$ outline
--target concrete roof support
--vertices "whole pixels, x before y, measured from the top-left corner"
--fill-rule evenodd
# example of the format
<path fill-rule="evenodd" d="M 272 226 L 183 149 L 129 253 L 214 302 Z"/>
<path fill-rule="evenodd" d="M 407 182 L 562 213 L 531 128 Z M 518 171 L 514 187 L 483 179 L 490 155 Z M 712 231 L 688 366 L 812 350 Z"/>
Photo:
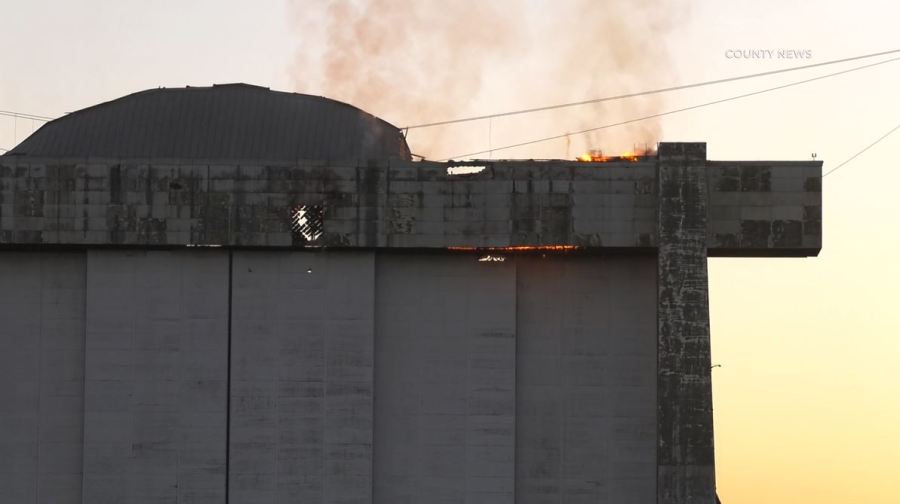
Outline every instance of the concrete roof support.
<path fill-rule="evenodd" d="M 659 201 L 658 230 L 658 316 L 657 421 L 658 432 L 657 487 L 657 504 L 715 503 L 715 476 L 714 463 L 707 269 L 707 210 L 706 147 L 703 143 L 661 144 L 658 168 Z"/>

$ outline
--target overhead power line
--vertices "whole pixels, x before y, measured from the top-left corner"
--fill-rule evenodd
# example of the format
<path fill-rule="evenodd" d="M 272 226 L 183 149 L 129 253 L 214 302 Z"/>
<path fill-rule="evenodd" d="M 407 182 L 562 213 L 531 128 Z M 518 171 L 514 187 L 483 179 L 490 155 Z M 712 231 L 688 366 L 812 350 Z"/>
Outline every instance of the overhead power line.
<path fill-rule="evenodd" d="M 900 123 L 889 131 L 864 148 L 859 151 L 830 170 L 823 175 L 824 177 L 836 171 L 842 167 L 846 165 L 865 152 L 879 143 L 885 139 L 900 128 Z"/>
<path fill-rule="evenodd" d="M 712 85 L 796 71 L 887 55 L 891 54 L 900 53 L 900 49 L 886 51 L 856 56 L 817 63 L 763 72 L 669 87 L 579 101 L 504 112 L 418 124 L 399 128 L 405 130 L 432 127 L 466 122 L 546 111 L 643 96 Z"/>
<path fill-rule="evenodd" d="M 893 58 L 836 72 L 752 92 L 681 108 L 622 121 L 582 130 L 518 143 L 460 155 L 449 157 L 441 161 L 447 161 L 455 159 L 468 158 L 472 156 L 540 143 L 553 140 L 565 138 L 572 135 L 577 135 L 624 125 L 683 112 L 736 100 L 808 83 L 872 67 L 899 60 L 900 56 Z"/>
<path fill-rule="evenodd" d="M 50 121 L 56 118 L 50 117 L 37 115 L 12 111 L 6 111 L 0 110 L 0 115 L 12 117 L 25 119 L 34 120 L 45 122 Z"/>

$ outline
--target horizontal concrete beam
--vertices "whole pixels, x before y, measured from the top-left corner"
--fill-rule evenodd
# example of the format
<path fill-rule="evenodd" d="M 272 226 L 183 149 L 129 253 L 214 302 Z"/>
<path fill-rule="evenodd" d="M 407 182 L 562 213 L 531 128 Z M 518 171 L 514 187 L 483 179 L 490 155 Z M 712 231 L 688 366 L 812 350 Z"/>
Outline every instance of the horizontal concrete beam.
<path fill-rule="evenodd" d="M 707 243 L 709 256 L 798 256 L 817 255 L 821 247 L 822 225 L 821 161 L 792 161 L 766 162 L 744 161 L 707 161 L 706 168 L 709 206 L 707 225 Z"/>
<path fill-rule="evenodd" d="M 584 163 L 560 160 L 487 161 L 474 163 L 448 163 L 395 161 L 348 163 L 308 162 L 295 165 L 241 165 L 117 160 L 21 159 L 0 156 L 0 246 L 46 245 L 171 247 L 192 246 L 261 247 L 285 248 L 311 246 L 362 248 L 470 248 L 564 246 L 592 249 L 651 250 L 657 248 L 658 170 L 656 157 L 634 162 Z M 817 255 L 821 245 L 821 162 L 706 162 L 709 223 L 707 236 L 710 255 L 776 256 Z M 314 219 L 322 209 L 322 234 L 303 234 L 292 229 Z M 308 212 L 301 219 L 297 210 L 305 206 Z M 476 173 L 452 174 L 458 171 L 475 170 L 484 167 Z"/>

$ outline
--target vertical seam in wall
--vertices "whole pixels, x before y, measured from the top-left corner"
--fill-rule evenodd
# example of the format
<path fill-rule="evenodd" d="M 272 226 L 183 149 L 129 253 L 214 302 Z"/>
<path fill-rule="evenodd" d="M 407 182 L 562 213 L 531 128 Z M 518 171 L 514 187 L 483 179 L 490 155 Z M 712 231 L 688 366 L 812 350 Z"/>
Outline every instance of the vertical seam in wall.
<path fill-rule="evenodd" d="M 555 362 L 556 366 L 555 371 L 558 378 L 558 393 L 560 398 L 559 407 L 559 427 L 560 453 L 557 472 L 557 502 L 564 503 L 566 473 L 565 469 L 567 430 L 567 411 L 568 401 L 564 393 L 569 390 L 567 369 L 565 369 L 567 348 L 563 336 L 565 311 L 562 316 L 556 319 L 556 331 L 560 340 Z M 555 285 L 565 285 L 568 264 L 562 263 L 561 274 L 554 279 Z"/>
<path fill-rule="evenodd" d="M 227 334 L 226 357 L 226 383 L 225 426 L 225 494 L 224 503 L 229 504 L 230 461 L 230 455 L 231 403 L 231 380 L 232 372 L 231 368 L 232 352 L 232 326 L 233 278 L 233 250 L 228 250 L 228 275 L 227 298 Z"/>
<path fill-rule="evenodd" d="M 42 377 L 43 365 L 43 310 L 44 288 L 43 282 L 44 276 L 44 254 L 38 254 L 39 273 L 40 277 L 38 283 L 39 294 L 38 299 L 38 312 L 39 316 L 38 323 L 37 359 L 38 361 L 36 418 L 35 433 L 35 461 L 34 494 L 35 504 L 39 503 L 41 473 L 40 467 L 41 398 L 43 381 Z"/>
<path fill-rule="evenodd" d="M 471 313 L 471 300 L 467 295 L 465 303 L 464 332 L 466 340 L 465 349 L 465 390 L 466 396 L 465 417 L 466 427 L 464 431 L 464 453 L 467 460 L 470 453 L 470 430 L 471 420 L 473 416 L 472 409 L 471 399 L 473 395 L 472 378 L 472 371 L 473 361 L 477 355 L 474 350 L 476 343 L 472 342 L 478 338 L 476 331 L 478 326 L 473 328 L 470 322 L 472 320 Z M 464 483 L 466 487 L 464 495 L 465 502 L 469 502 L 474 501 L 471 480 L 475 477 L 470 470 L 469 464 L 465 464 L 465 476 Z M 468 255 L 457 256 L 457 261 L 462 261 L 470 258 Z M 442 283 L 446 282 L 445 278 L 441 278 Z M 461 273 L 463 276 L 466 272 Z M 420 418 L 424 417 L 424 413 Z"/>
<path fill-rule="evenodd" d="M 376 424 L 377 419 L 376 414 L 376 398 L 377 385 L 375 376 L 378 368 L 376 363 L 377 353 L 376 345 L 377 341 L 376 333 L 377 327 L 377 284 L 378 272 L 377 274 L 379 252 L 376 250 L 372 252 L 372 363 L 372 378 L 371 433 L 370 458 L 370 502 L 374 504 L 376 501 L 375 482 L 376 478 L 375 473 L 375 446 Z"/>
<path fill-rule="evenodd" d="M 321 424 L 321 451 L 322 455 L 320 460 L 322 477 L 321 481 L 322 493 L 322 503 L 329 503 L 328 465 L 327 463 L 329 456 L 327 438 L 328 391 L 329 351 L 329 336 L 330 330 L 333 326 L 333 320 L 326 316 L 323 326 L 324 332 L 322 336 L 323 342 L 323 366 L 322 389 Z M 324 292 L 328 291 L 330 278 L 328 268 L 327 256 L 315 254 L 314 257 L 322 261 L 314 261 L 314 264 L 321 267 L 325 271 L 323 275 L 325 279 Z M 277 481 L 277 448 L 275 465 Z M 276 425 L 277 423 L 277 399 L 276 402 Z"/>
<path fill-rule="evenodd" d="M 129 364 L 128 368 L 129 388 L 129 422 L 130 436 L 126 444 L 129 448 L 130 455 L 123 463 L 126 471 L 132 471 L 134 467 L 133 463 L 134 459 L 135 445 L 137 440 L 135 423 L 138 415 L 134 412 L 135 400 L 135 391 L 138 387 L 138 377 L 137 366 L 135 362 L 137 325 L 138 277 L 141 259 L 146 261 L 151 251 L 147 249 L 139 249 L 123 253 L 128 260 L 129 268 L 128 286 L 129 288 L 128 297 L 129 316 L 128 345 Z M 126 483 L 124 492 L 125 496 L 123 500 L 128 503 L 132 502 L 132 488 Z M 126 478 L 120 478 L 120 482 Z"/>
<path fill-rule="evenodd" d="M 513 325 L 513 385 L 514 389 L 513 398 L 513 433 L 512 437 L 513 457 L 512 492 L 512 503 L 516 502 L 517 489 L 518 449 L 518 441 L 517 443 L 518 431 L 519 380 L 518 373 L 518 333 L 519 295 L 518 297 L 519 285 L 518 259 L 514 258 L 512 262 L 513 270 L 513 290 L 514 302 Z"/>
<path fill-rule="evenodd" d="M 181 254 L 174 252 L 170 252 L 167 256 L 177 261 L 178 277 L 178 297 L 180 301 L 179 306 L 179 318 L 182 324 L 187 318 L 185 296 L 185 266 L 184 262 L 190 258 L 190 251 L 185 255 L 185 261 L 179 261 L 178 258 Z M 176 504 L 182 491 L 183 491 L 180 469 L 181 460 L 179 447 L 174 466 Z M 184 333 L 179 330 L 178 351 L 177 349 L 179 361 L 184 355 L 183 351 L 185 346 Z M 183 369 L 180 365 L 175 368 L 176 379 L 179 384 L 184 384 L 184 378 Z M 148 184 L 153 183 L 149 174 L 152 167 L 148 171 Z M 181 393 L 179 389 L 179 397 Z"/>
<path fill-rule="evenodd" d="M 272 339 L 276 341 L 275 352 L 276 357 L 273 366 L 275 372 L 271 382 L 273 417 L 273 421 L 275 425 L 275 432 L 279 439 L 274 445 L 272 453 L 272 461 L 274 469 L 272 479 L 274 480 L 276 491 L 279 485 L 279 469 L 278 465 L 280 448 L 280 443 L 281 423 L 279 413 L 279 388 L 281 381 L 282 360 L 277 356 L 280 343 L 280 336 L 277 329 Z M 287 251 L 287 256 L 274 252 L 271 256 L 276 267 L 276 274 L 280 276 L 284 268 L 284 264 L 290 259 L 291 252 Z M 323 460 L 327 456 L 324 444 L 325 433 L 324 430 L 324 421 L 325 409 L 323 405 L 322 417 L 323 415 L 323 431 L 322 435 L 323 443 L 322 451 L 323 455 Z M 323 481 L 326 476 L 324 461 L 322 471 L 323 477 Z M 327 371 L 327 359 L 323 365 Z M 273 289 L 272 285 L 267 285 L 267 289 Z M 272 291 L 266 290 L 267 294 Z M 276 502 L 278 498 L 276 495 Z"/>
<path fill-rule="evenodd" d="M 87 315 L 88 297 L 88 257 L 91 249 L 86 249 L 83 253 L 84 258 L 83 267 L 83 292 L 82 321 L 82 413 L 81 444 L 82 454 L 81 477 L 81 502 L 85 503 L 85 496 L 84 491 L 86 478 L 84 458 L 85 450 L 86 401 L 86 380 L 87 364 L 86 360 L 87 350 L 87 339 L 86 341 L 88 319 Z"/>

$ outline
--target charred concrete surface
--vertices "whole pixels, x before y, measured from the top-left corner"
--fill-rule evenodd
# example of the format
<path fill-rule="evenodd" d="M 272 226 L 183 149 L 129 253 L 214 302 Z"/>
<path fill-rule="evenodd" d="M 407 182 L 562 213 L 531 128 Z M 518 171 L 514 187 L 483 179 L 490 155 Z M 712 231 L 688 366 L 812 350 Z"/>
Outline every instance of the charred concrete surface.
<path fill-rule="evenodd" d="M 656 161 L 597 163 L 554 161 L 486 161 L 482 172 L 468 175 L 449 175 L 447 169 L 455 164 L 395 161 L 334 165 L 323 162 L 273 166 L 223 164 L 189 165 L 159 162 L 80 162 L 73 160 L 17 160 L 8 156 L 0 158 L 0 244 L 164 247 L 194 245 L 269 247 L 315 246 L 377 248 L 422 248 L 568 245 L 591 248 L 656 249 L 658 185 Z M 821 162 L 704 162 L 709 216 L 707 243 L 710 255 L 816 255 L 821 246 Z M 311 242 L 297 239 L 291 229 L 297 208 L 314 205 L 323 209 L 324 233 Z"/>
<path fill-rule="evenodd" d="M 659 153 L 659 246 L 657 255 L 658 275 L 658 367 L 658 401 L 657 504 L 713 503 L 716 499 L 714 462 L 707 263 L 706 255 L 707 203 L 705 168 L 705 144 L 663 145 Z"/>
<path fill-rule="evenodd" d="M 572 501 L 710 503 L 715 497 L 706 257 L 711 256 L 813 256 L 821 247 L 821 162 L 706 161 L 704 144 L 660 144 L 659 157 L 636 162 L 484 161 L 482 171 L 465 176 L 447 173 L 456 164 L 395 161 L 274 165 L 149 160 L 0 159 L 0 501 L 29 503 L 162 502 L 229 503 L 546 502 Z"/>

